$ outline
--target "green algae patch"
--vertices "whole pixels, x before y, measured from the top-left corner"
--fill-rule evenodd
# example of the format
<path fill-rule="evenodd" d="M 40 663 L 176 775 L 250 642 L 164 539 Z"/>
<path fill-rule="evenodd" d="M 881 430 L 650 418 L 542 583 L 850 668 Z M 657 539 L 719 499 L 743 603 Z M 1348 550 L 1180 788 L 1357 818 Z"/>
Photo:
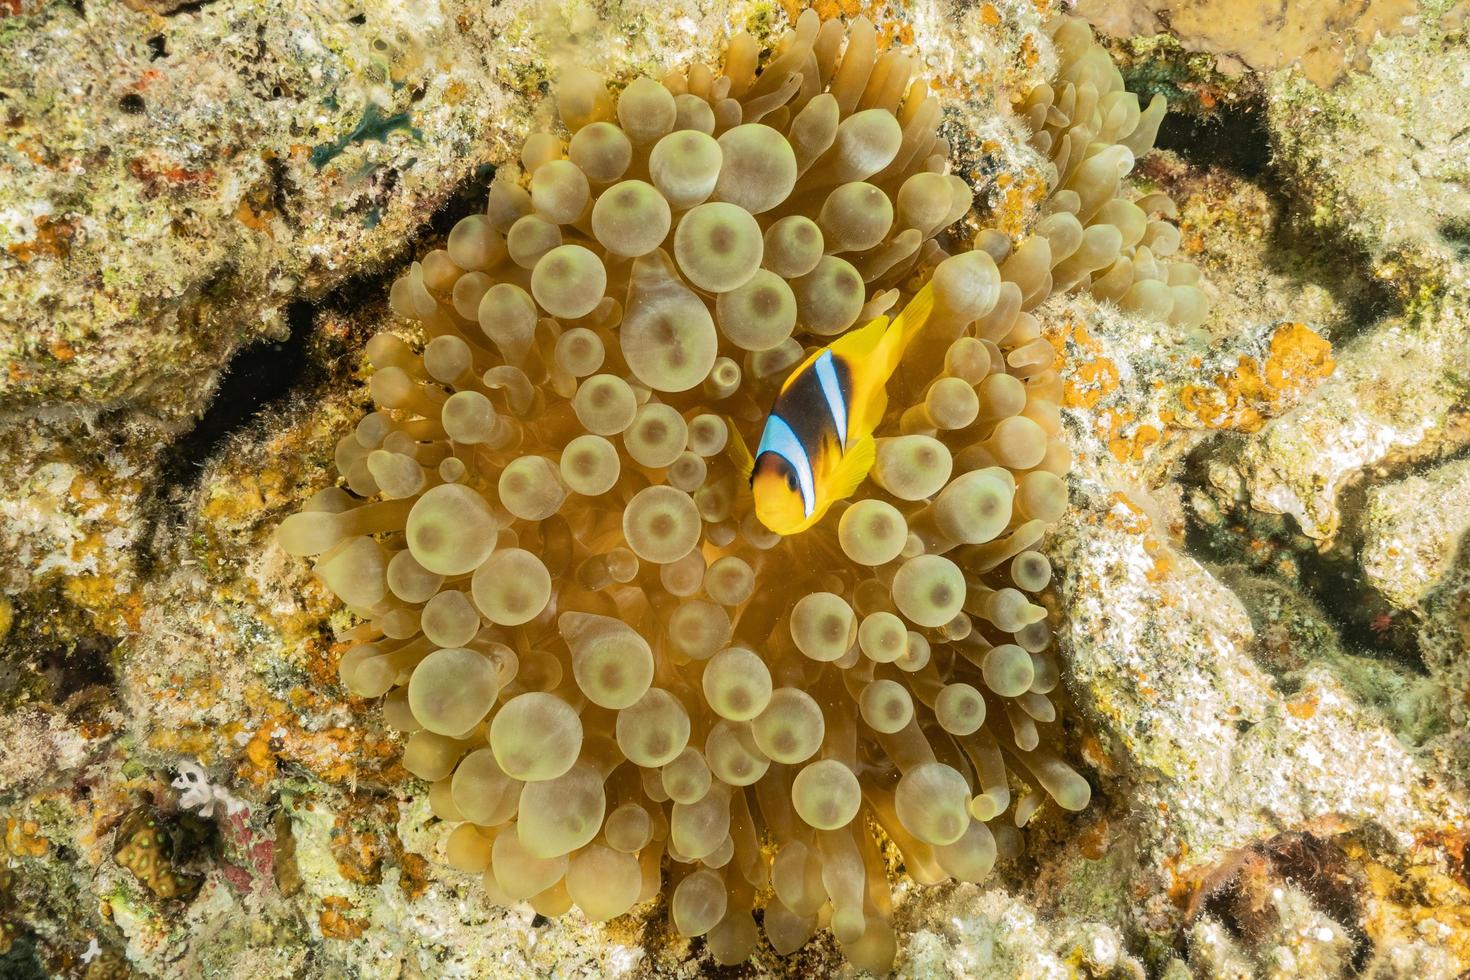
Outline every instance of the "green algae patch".
<path fill-rule="evenodd" d="M 319 170 L 346 150 L 347 146 L 368 141 L 386 142 L 388 135 L 397 130 L 405 131 L 415 140 L 422 139 L 422 132 L 411 124 L 411 114 L 408 110 L 390 115 L 384 115 L 383 111 L 376 103 L 368 103 L 362 118 L 355 128 L 337 140 L 320 144 L 313 148 L 309 158 L 312 165 Z"/>

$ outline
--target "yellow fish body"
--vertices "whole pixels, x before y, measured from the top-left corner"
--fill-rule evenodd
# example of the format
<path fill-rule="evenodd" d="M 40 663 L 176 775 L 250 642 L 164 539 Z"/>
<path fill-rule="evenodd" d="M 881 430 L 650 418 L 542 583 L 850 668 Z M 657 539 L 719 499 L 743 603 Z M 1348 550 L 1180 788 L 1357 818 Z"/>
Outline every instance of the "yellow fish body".
<path fill-rule="evenodd" d="M 800 533 L 820 521 L 832 504 L 851 495 L 871 471 L 875 457 L 873 433 L 887 409 L 886 386 L 909 343 L 927 321 L 933 309 L 932 287 L 926 284 L 892 322 L 882 316 L 813 353 L 788 376 L 777 395 L 753 457 L 732 425 L 731 455 L 751 484 L 757 518 L 770 530 L 783 536 Z"/>

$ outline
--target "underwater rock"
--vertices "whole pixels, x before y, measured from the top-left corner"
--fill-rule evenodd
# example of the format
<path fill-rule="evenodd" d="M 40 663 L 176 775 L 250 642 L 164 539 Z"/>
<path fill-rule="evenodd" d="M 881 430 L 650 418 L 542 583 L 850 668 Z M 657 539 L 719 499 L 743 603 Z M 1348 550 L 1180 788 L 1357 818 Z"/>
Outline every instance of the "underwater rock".
<path fill-rule="evenodd" d="M 1291 516 L 1307 536 L 1320 542 L 1331 541 L 1343 519 L 1338 500 L 1343 487 L 1372 465 L 1432 457 L 1464 443 L 1456 422 L 1470 393 L 1470 313 L 1461 300 L 1451 296 L 1413 320 L 1389 319 L 1350 340 L 1334 354 L 1337 370 L 1295 408 L 1239 442 L 1224 443 L 1210 454 L 1209 479 L 1224 507 L 1242 501 L 1258 511 Z"/>
<path fill-rule="evenodd" d="M 1326 91 L 1287 71 L 1274 76 L 1266 88 L 1266 105 L 1272 133 L 1275 164 L 1290 193 L 1300 199 L 1299 212 L 1316 227 L 1329 228 L 1366 254 L 1377 276 L 1392 281 L 1416 306 L 1431 305 L 1440 291 L 1463 292 L 1470 283 L 1470 203 L 1464 190 L 1470 169 L 1470 144 L 1462 122 L 1470 108 L 1463 80 L 1470 58 L 1463 41 L 1470 4 L 1418 4 L 1416 34 L 1379 39 L 1372 46 L 1373 66 Z"/>
<path fill-rule="evenodd" d="M 1420 6 L 1412 0 L 1370 0 L 1366 3 L 1292 0 L 1283 3 L 1254 0 L 1147 0 L 1137 3 L 1120 3 L 1115 0 L 1080 0 L 1077 13 L 1092 20 L 1103 33 L 1116 36 L 1169 32 L 1175 34 L 1188 50 L 1213 53 L 1222 69 L 1235 73 L 1250 71 L 1264 74 L 1296 65 L 1312 84 L 1327 87 L 1352 70 L 1363 70 L 1369 63 L 1373 44 L 1380 35 L 1416 30 Z"/>
<path fill-rule="evenodd" d="M 497 160 L 524 129 L 546 72 L 595 22 L 585 9 L 510 3 L 486 6 L 449 1 L 409 9 L 386 3 L 301 5 L 215 0 L 165 17 L 110 3 L 84 9 L 55 3 L 7 20 L 0 45 L 7 101 L 6 176 L 0 187 L 0 317 L 10 328 L 0 338 L 0 405 L 10 410 L 60 403 L 96 408 L 138 405 L 178 427 L 204 407 L 220 372 L 238 348 L 262 338 L 283 338 L 291 328 L 285 305 L 376 269 L 464 183 Z M 666 19 L 658 5 L 628 0 L 611 15 L 619 23 L 644 22 L 624 43 L 600 49 L 609 67 L 655 61 L 723 31 L 724 7 L 712 4 Z"/>
<path fill-rule="evenodd" d="M 1470 526 L 1470 460 L 1459 459 L 1431 467 L 1395 483 L 1374 485 L 1368 489 L 1362 520 L 1363 541 L 1359 557 L 1367 580 L 1397 608 L 1416 608 L 1448 572 Z"/>

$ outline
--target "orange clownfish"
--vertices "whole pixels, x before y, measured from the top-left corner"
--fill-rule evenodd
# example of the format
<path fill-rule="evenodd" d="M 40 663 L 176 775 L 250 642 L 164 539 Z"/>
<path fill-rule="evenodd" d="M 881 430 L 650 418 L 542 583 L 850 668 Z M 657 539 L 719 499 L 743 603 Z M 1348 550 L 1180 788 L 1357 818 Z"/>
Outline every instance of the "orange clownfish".
<path fill-rule="evenodd" d="M 933 308 L 932 285 L 924 286 L 893 322 L 882 316 L 813 353 L 790 374 L 778 393 L 753 457 L 733 425 L 730 454 L 751 486 L 757 518 L 770 530 L 782 536 L 796 534 L 816 524 L 834 503 L 851 495 L 871 471 L 876 456 L 873 433 L 887 409 L 886 386 L 909 343 L 928 320 Z"/>

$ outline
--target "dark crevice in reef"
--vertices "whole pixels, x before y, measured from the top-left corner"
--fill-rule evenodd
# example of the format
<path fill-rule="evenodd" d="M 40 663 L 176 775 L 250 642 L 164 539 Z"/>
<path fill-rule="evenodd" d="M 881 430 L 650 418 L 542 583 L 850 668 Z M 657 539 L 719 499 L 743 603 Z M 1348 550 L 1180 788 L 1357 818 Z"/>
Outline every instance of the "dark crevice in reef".
<path fill-rule="evenodd" d="M 1287 832 L 1229 855 L 1200 882 L 1189 903 L 1188 918 L 1190 924 L 1205 915 L 1221 923 L 1232 936 L 1255 950 L 1280 927 L 1279 914 L 1269 896 L 1284 883 L 1300 888 L 1318 911 L 1338 925 L 1351 945 L 1347 975 L 1356 976 L 1367 965 L 1375 948 L 1372 940 L 1363 928 L 1364 914 L 1359 897 L 1364 888 L 1363 876 L 1334 841 L 1299 832 Z M 1182 935 L 1177 952 L 1186 953 Z"/>
<path fill-rule="evenodd" d="M 1263 175 L 1270 164 L 1270 137 L 1266 122 L 1264 105 L 1259 99 L 1223 105 L 1212 116 L 1204 117 L 1182 113 L 1165 114 L 1156 142 L 1158 148 L 1174 152 L 1195 167 L 1213 166 L 1240 177 L 1255 179 Z"/>
<path fill-rule="evenodd" d="M 37 665 L 38 671 L 51 686 L 53 703 L 61 703 L 73 694 L 93 686 L 111 687 L 116 682 L 111 658 L 114 642 L 111 638 L 98 634 L 85 634 L 72 643 L 52 647 Z"/>
<path fill-rule="evenodd" d="M 13 941 L 9 949 L 0 955 L 0 980 L 47 980 L 49 974 L 41 964 L 35 944 L 31 937 L 24 936 Z"/>
<path fill-rule="evenodd" d="M 431 217 L 425 229 L 420 232 L 417 239 L 445 237 L 458 221 L 472 214 L 484 211 L 490 183 L 496 170 L 491 164 L 480 164 L 468 178 L 461 182 Z"/>
<path fill-rule="evenodd" d="M 15 597 L 13 626 L 0 643 L 0 711 L 20 703 L 46 705 L 59 710 L 76 694 L 90 692 L 79 701 L 89 701 L 93 694 L 112 690 L 116 680 L 113 658 L 115 639 L 95 631 L 87 614 L 71 604 L 59 590 L 44 590 Z"/>
<path fill-rule="evenodd" d="M 1441 238 L 1455 250 L 1458 256 L 1463 259 L 1470 259 L 1470 221 L 1455 220 L 1442 224 L 1438 230 Z"/>
<path fill-rule="evenodd" d="M 1388 660 L 1419 675 L 1427 675 L 1417 638 L 1416 621 L 1389 604 L 1364 578 L 1358 559 L 1359 546 L 1358 535 L 1339 535 L 1340 543 L 1324 552 L 1309 548 L 1297 555 L 1300 582 L 1335 628 L 1345 651 Z M 1286 518 L 1290 532 L 1300 533 L 1294 518 Z"/>
<path fill-rule="evenodd" d="M 205 412 L 191 430 L 165 449 L 162 473 L 164 488 L 190 487 L 210 458 L 235 434 L 254 424 L 267 410 L 284 402 L 294 390 L 323 382 L 345 368 L 338 345 L 322 345 L 313 328 L 318 312 L 326 309 L 347 317 L 386 301 L 389 285 L 399 272 L 403 256 L 395 254 L 379 268 L 349 278 L 317 300 L 300 299 L 287 304 L 284 314 L 288 330 L 285 339 L 260 341 L 242 349 L 231 359 Z M 405 250 L 415 250 L 423 240 L 442 239 L 459 219 L 483 209 L 494 168 L 484 164 L 456 188 L 416 234 L 405 242 Z M 285 213 L 284 201 L 277 201 L 277 208 Z"/>
<path fill-rule="evenodd" d="M 174 16 L 182 14 L 190 14 L 198 12 L 213 2 L 213 0 L 190 0 L 190 2 L 184 2 L 163 11 L 165 16 Z"/>
<path fill-rule="evenodd" d="M 1258 185 L 1272 203 L 1274 214 L 1269 235 L 1261 242 L 1266 265 L 1290 278 L 1312 282 L 1334 296 L 1346 312 L 1346 323 L 1329 331 L 1329 339 L 1338 344 L 1379 320 L 1400 313 L 1404 301 L 1391 284 L 1373 276 L 1371 259 L 1362 249 L 1302 220 L 1293 206 L 1291 181 L 1276 166 L 1263 97 L 1258 96 L 1222 104 L 1206 116 L 1175 112 L 1165 116 L 1155 145 L 1175 154 L 1197 172 L 1218 171 Z"/>
<path fill-rule="evenodd" d="M 1337 346 L 1384 319 L 1400 314 L 1404 307 L 1404 297 L 1397 292 L 1393 284 L 1374 275 L 1372 259 L 1362 248 L 1298 217 L 1289 195 L 1289 186 L 1270 170 L 1263 186 L 1277 209 L 1271 232 L 1263 242 L 1265 263 L 1270 268 L 1290 278 L 1315 285 L 1334 297 L 1344 312 L 1343 321 L 1334 325 L 1310 324 Z"/>
<path fill-rule="evenodd" d="M 312 303 L 303 300 L 290 303 L 284 312 L 289 332 L 285 339 L 262 341 L 244 348 L 231 359 L 205 412 L 192 429 L 173 443 L 166 452 L 162 470 L 163 483 L 167 486 L 190 484 L 204 464 L 229 437 L 249 424 L 266 408 L 278 401 L 309 374 L 313 366 L 307 353 L 314 313 Z"/>

